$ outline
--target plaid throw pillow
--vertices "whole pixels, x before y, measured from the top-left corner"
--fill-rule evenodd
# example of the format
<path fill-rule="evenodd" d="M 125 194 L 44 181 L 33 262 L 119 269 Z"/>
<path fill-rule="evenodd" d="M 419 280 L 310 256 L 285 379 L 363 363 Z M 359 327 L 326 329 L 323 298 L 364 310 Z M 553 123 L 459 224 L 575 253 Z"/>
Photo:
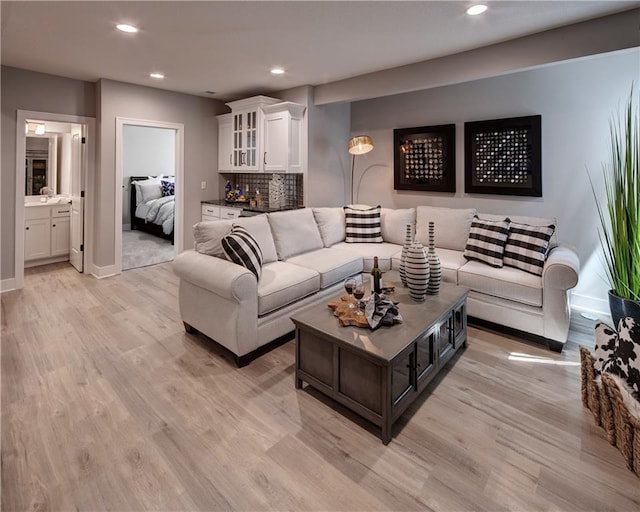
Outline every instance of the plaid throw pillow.
<path fill-rule="evenodd" d="M 171 196 L 175 195 L 175 183 L 171 181 L 167 181 L 163 180 L 161 181 L 162 191 L 162 195 L 163 197 L 167 196 Z"/>
<path fill-rule="evenodd" d="M 363 243 L 368 242 L 379 243 L 383 242 L 381 231 L 381 206 L 364 210 L 351 208 L 346 206 L 344 207 L 346 226 L 346 235 L 345 242 L 350 243 Z"/>
<path fill-rule="evenodd" d="M 253 236 L 244 228 L 234 224 L 229 234 L 222 238 L 221 243 L 222 247 L 227 259 L 250 270 L 259 280 L 261 276 L 263 257 L 260 247 Z"/>
<path fill-rule="evenodd" d="M 508 219 L 501 221 L 493 221 L 481 220 L 476 216 L 474 216 L 464 253 L 466 259 L 479 261 L 500 269 L 503 265 L 503 255 L 505 246 L 509 233 L 509 223 Z"/>
<path fill-rule="evenodd" d="M 510 228 L 509 235 L 504 252 L 504 264 L 510 266 L 514 267 L 535 275 L 541 276 L 548 251 L 550 240 L 555 230 L 555 225 L 543 226 L 532 226 L 523 224 L 511 223 Z"/>

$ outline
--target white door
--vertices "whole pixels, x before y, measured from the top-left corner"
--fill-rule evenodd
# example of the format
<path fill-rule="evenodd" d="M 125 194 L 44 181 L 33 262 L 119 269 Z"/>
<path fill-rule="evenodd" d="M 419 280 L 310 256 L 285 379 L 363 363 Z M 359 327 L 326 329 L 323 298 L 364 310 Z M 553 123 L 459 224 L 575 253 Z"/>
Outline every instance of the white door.
<path fill-rule="evenodd" d="M 83 175 L 84 147 L 82 140 L 86 133 L 86 127 L 83 126 L 81 133 L 73 133 L 72 138 L 71 179 L 71 205 L 70 228 L 70 262 L 79 272 L 83 272 L 84 256 L 84 190 Z"/>
<path fill-rule="evenodd" d="M 51 257 L 64 256 L 70 252 L 70 217 L 53 217 L 51 220 Z"/>

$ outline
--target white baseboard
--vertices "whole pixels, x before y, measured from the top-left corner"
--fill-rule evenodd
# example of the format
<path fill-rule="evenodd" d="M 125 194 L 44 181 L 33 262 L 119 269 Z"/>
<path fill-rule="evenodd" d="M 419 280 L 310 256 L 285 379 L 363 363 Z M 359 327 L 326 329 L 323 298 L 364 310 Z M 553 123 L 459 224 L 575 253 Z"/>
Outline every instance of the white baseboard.
<path fill-rule="evenodd" d="M 9 278 L 0 281 L 0 293 L 11 291 L 16 289 L 16 279 L 14 278 Z"/>
<path fill-rule="evenodd" d="M 110 265 L 101 267 L 96 265 L 92 265 L 90 273 L 96 278 L 100 279 L 112 276 L 117 275 L 117 270 L 116 265 Z"/>
<path fill-rule="evenodd" d="M 610 317 L 610 312 L 608 300 L 573 293 L 571 296 L 571 309 L 577 313 L 585 313 L 592 316 L 606 319 Z"/>

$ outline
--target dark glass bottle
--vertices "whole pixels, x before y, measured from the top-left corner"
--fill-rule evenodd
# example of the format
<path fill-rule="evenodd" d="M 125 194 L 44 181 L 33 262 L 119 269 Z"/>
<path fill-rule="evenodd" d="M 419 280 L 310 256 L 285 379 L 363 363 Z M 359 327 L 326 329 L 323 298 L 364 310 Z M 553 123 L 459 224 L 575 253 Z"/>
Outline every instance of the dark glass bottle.
<path fill-rule="evenodd" d="M 374 256 L 374 260 L 373 267 L 371 273 L 373 280 L 373 292 L 380 294 L 381 292 L 381 281 L 382 273 L 379 267 L 378 258 L 377 256 Z"/>

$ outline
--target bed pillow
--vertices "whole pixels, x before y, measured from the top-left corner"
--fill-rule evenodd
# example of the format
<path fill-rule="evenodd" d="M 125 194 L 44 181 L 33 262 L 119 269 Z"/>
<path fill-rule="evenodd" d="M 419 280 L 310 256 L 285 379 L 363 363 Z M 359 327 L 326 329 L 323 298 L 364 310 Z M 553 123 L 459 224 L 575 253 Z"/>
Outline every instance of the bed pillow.
<path fill-rule="evenodd" d="M 555 231 L 555 225 L 541 226 L 533 226 L 511 222 L 509 229 L 509 235 L 504 252 L 504 264 L 538 276 L 542 275 L 544 266 L 549 248 L 550 241 Z"/>
<path fill-rule="evenodd" d="M 503 267 L 503 258 L 505 246 L 509 233 L 509 222 L 507 218 L 500 221 L 492 221 L 480 220 L 476 215 L 472 221 L 468 238 L 464 253 L 466 259 L 478 261 L 485 263 L 493 267 L 499 268 Z"/>
<path fill-rule="evenodd" d="M 139 185 L 140 197 L 140 201 L 145 203 L 151 200 L 158 199 L 163 196 L 162 189 L 160 183 L 152 183 L 150 184 L 145 184 Z"/>
<path fill-rule="evenodd" d="M 368 209 L 362 209 L 345 206 L 344 209 L 345 214 L 346 232 L 345 243 L 382 243 L 383 241 L 381 230 L 381 206 Z"/>
<path fill-rule="evenodd" d="M 234 224 L 230 233 L 222 238 L 222 247 L 227 259 L 250 270 L 256 277 L 258 281 L 261 277 L 262 265 L 262 253 L 258 244 L 251 234 L 244 228 Z"/>
<path fill-rule="evenodd" d="M 163 179 L 161 182 L 162 191 L 162 195 L 163 197 L 170 196 L 174 196 L 175 194 L 175 182 L 171 181 L 168 181 Z"/>
<path fill-rule="evenodd" d="M 136 206 L 142 202 L 142 195 L 140 187 L 142 185 L 147 185 L 156 183 L 160 185 L 162 179 L 160 176 L 156 177 L 149 176 L 147 179 L 144 179 L 133 181 L 133 185 L 136 187 Z"/>

